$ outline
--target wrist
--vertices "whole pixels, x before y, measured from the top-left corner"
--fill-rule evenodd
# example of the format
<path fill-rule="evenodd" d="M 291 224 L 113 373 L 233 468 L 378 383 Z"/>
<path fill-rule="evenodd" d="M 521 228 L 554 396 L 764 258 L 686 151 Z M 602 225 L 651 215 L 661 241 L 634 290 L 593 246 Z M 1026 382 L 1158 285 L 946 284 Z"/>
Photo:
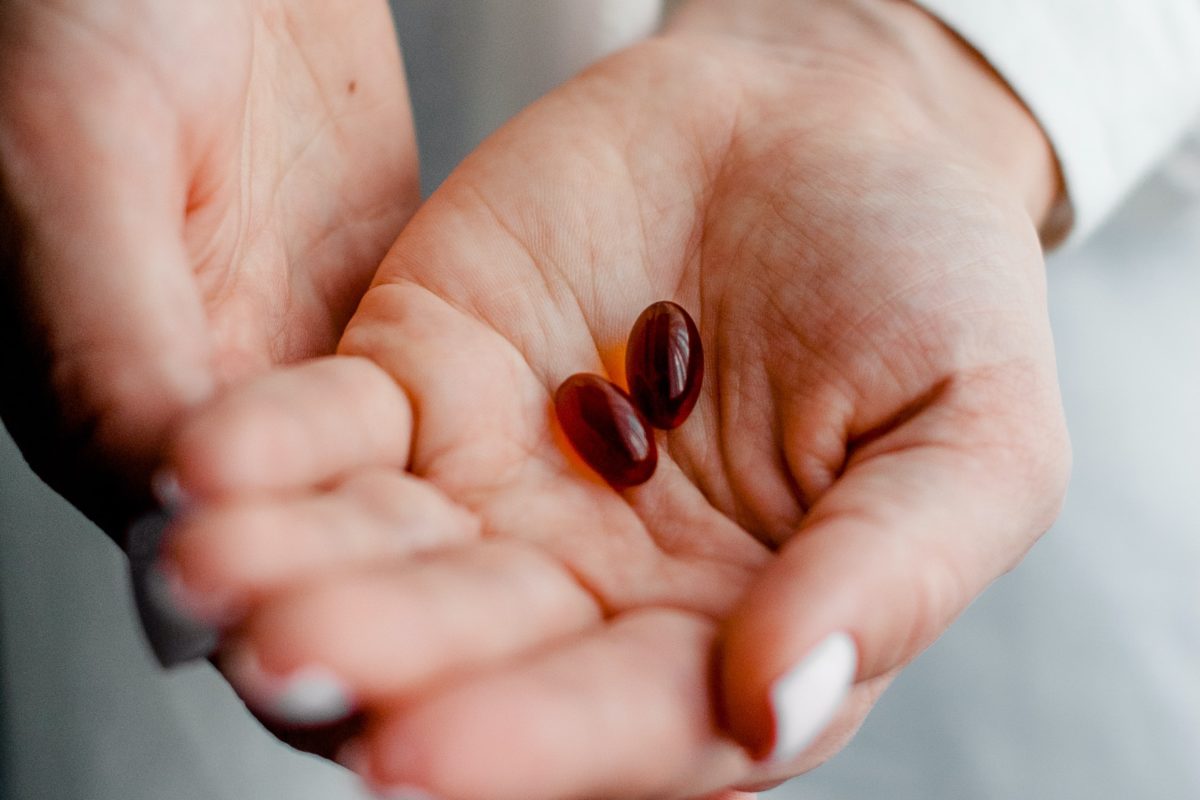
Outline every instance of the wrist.
<path fill-rule="evenodd" d="M 740 0 L 736 4 L 723 0 L 690 0 L 668 21 L 667 36 L 732 39 L 763 52 L 778 63 L 799 66 L 844 69 L 903 94 L 936 134 L 969 158 L 992 184 L 1020 200 L 1036 227 L 1052 239 L 1060 221 L 1055 211 L 1063 194 L 1062 179 L 1053 149 L 1037 121 L 1005 82 L 976 51 L 934 17 L 907 0 Z"/>
<path fill-rule="evenodd" d="M 1037 120 L 1003 78 L 972 47 L 934 17 L 911 2 L 882 2 L 901 31 L 905 61 L 910 65 L 914 91 L 932 118 L 947 132 L 973 152 L 982 164 L 994 171 L 996 180 L 1019 194 L 1035 226 L 1052 239 L 1059 224 L 1056 211 L 1064 192 L 1061 174 L 1053 148 Z"/>

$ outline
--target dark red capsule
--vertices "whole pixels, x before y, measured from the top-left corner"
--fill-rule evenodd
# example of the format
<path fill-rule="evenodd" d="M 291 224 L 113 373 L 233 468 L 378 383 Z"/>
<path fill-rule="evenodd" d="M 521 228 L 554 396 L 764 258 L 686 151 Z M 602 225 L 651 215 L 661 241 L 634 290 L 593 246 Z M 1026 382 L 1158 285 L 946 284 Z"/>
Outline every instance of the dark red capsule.
<path fill-rule="evenodd" d="M 657 463 L 657 449 L 652 430 L 627 395 L 617 386 L 597 375 L 577 374 L 567 379 L 558 389 L 555 396 L 556 415 L 565 434 L 580 457 L 615 488 L 621 489 L 639 485 L 651 478 Z"/>
<path fill-rule="evenodd" d="M 663 429 L 677 428 L 690 414 L 699 396 L 704 374 L 703 350 L 699 332 L 693 320 L 683 308 L 669 301 L 661 301 L 653 304 L 643 311 L 633 326 L 626 351 L 626 373 L 632 399 L 652 426 Z"/>

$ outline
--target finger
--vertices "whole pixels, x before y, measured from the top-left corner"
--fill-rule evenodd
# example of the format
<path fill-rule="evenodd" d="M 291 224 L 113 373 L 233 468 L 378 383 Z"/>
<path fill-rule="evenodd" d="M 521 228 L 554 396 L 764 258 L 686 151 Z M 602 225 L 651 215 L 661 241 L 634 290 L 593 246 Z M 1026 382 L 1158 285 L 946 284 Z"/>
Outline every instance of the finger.
<path fill-rule="evenodd" d="M 170 574 L 181 605 L 208 622 L 223 622 L 238 618 L 243 610 L 265 595 L 317 575 L 383 559 L 387 560 L 474 540 L 481 534 L 479 518 L 456 505 L 430 484 L 396 469 L 374 469 L 355 474 L 331 490 L 292 498 L 256 497 L 187 510 L 171 527 L 158 568 Z"/>
<path fill-rule="evenodd" d="M 402 467 L 407 463 L 413 416 L 406 396 L 383 371 L 363 358 L 329 357 L 270 372 L 221 396 L 186 421 L 169 448 L 166 471 L 186 495 L 212 497 L 232 493 L 278 492 L 324 484 L 361 467 L 380 466 Z"/>
<path fill-rule="evenodd" d="M 379 364 L 411 395 L 413 406 L 421 421 L 413 444 L 412 467 L 417 474 L 428 477 L 456 498 L 470 497 L 511 481 L 539 450 L 554 450 L 548 434 L 549 392 L 514 347 L 493 330 L 414 283 L 380 284 L 370 290 L 340 345 L 339 353 L 365 356 Z"/>
<path fill-rule="evenodd" d="M 115 81 L 102 96 L 64 104 L 54 60 L 38 73 L 6 70 L 0 78 L 0 103 L 7 111 L 0 146 L 6 202 L 0 231 L 5 235 L 4 296 L 2 364 L 5 375 L 13 377 L 2 396 L 4 418 L 37 469 L 48 481 L 107 522 L 115 505 L 111 480 L 99 492 L 91 485 L 103 467 L 122 476 L 125 488 L 142 486 L 167 428 L 180 411 L 207 397 L 213 387 L 205 311 L 193 280 L 183 234 L 188 184 L 178 149 L 174 121 L 135 87 Z M 136 118 L 139 124 L 111 132 L 111 120 Z"/>
<path fill-rule="evenodd" d="M 286 718 L 335 716 L 345 710 L 351 697 L 367 702 L 410 695 L 429 682 L 525 651 L 596 624 L 601 615 L 595 602 L 562 567 L 537 550 L 520 545 L 489 542 L 433 553 L 370 570 L 337 575 L 271 599 L 248 619 L 224 663 L 235 683 L 256 706 Z M 308 703 L 313 674 L 322 676 L 322 686 L 340 686 L 332 702 Z"/>
<path fill-rule="evenodd" d="M 1066 446 L 1061 420 L 1051 409 L 1045 425 L 1014 419 L 1010 406 L 951 388 L 945 401 L 859 451 L 845 472 L 817 502 L 778 558 L 748 591 L 728 621 L 722 644 L 723 703 L 733 732 L 754 756 L 774 763 L 789 762 L 803 752 L 834 715 L 850 686 L 889 672 L 908 662 L 933 640 L 988 583 L 1014 564 L 1054 518 L 1065 486 Z"/>
<path fill-rule="evenodd" d="M 801 757 L 788 761 L 755 761 L 750 779 L 739 782 L 738 787 L 744 791 L 766 792 L 800 775 L 820 766 L 836 755 L 850 743 L 885 690 L 892 682 L 900 669 L 853 685 L 826 726 L 804 751 Z"/>
<path fill-rule="evenodd" d="M 362 466 L 402 467 L 407 458 L 412 415 L 406 397 L 381 370 L 361 358 L 331 357 L 268 373 L 221 396 L 187 420 L 170 444 L 165 465 L 155 480 L 164 506 L 188 505 L 198 497 L 213 501 L 230 494 L 249 496 L 311 489 L 316 485 L 330 483 Z M 185 579 L 182 572 L 165 569 L 138 570 L 135 581 L 153 584 L 135 587 L 139 611 L 151 648 L 164 667 L 179 664 L 206 652 L 216 637 L 211 625 L 227 623 L 239 613 L 237 596 L 222 596 L 214 574 L 205 575 L 203 562 Z M 190 588 L 187 581 L 195 581 L 199 589 Z M 365 530 L 378 529 L 377 522 Z M 145 539 L 158 543 L 158 536 Z"/>
<path fill-rule="evenodd" d="M 711 656 L 717 626 L 706 618 L 673 610 L 629 614 L 586 636 L 450 688 L 426 700 L 394 708 L 371 727 L 358 749 L 359 769 L 370 784 L 380 788 L 415 787 L 429 794 L 463 800 L 534 800 L 567 797 L 681 797 L 702 795 L 733 784 L 745 775 L 748 763 L 740 749 L 718 731 L 711 701 Z"/>

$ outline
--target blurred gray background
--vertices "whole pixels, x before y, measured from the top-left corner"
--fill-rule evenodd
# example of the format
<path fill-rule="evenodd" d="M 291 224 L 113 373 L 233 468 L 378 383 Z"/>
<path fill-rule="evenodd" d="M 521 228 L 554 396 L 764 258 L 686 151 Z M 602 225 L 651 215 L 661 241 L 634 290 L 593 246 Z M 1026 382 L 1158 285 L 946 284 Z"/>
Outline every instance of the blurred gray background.
<path fill-rule="evenodd" d="M 1167 172 L 1151 180 L 1102 233 L 1083 248 L 1053 257 L 1048 268 L 1062 382 L 1076 450 L 1076 473 L 1063 517 L 1020 567 L 998 583 L 895 683 L 849 749 L 828 765 L 768 794 L 769 799 L 1114 798 L 1200 798 L 1200 354 L 1200 144 L 1193 142 Z M 152 665 L 137 632 L 122 558 L 110 542 L 31 475 L 6 436 L 0 446 L 0 794 L 2 800 L 201 800 L 344 800 L 361 797 L 353 779 L 339 768 L 282 748 L 252 721 L 229 689 L 206 664 L 165 675 Z M 413 0 L 395 3 L 416 110 L 426 190 L 435 186 L 459 158 L 506 117 L 596 56 L 652 25 L 653 2 L 606 0 Z"/>

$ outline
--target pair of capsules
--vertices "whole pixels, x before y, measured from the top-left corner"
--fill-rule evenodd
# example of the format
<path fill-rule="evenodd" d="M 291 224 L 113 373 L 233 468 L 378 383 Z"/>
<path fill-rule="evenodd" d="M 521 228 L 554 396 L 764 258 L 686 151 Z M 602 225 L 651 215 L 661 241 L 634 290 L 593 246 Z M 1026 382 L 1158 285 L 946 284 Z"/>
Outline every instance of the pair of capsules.
<path fill-rule="evenodd" d="M 652 427 L 667 430 L 678 427 L 690 414 L 699 396 L 704 371 L 702 342 L 695 323 L 683 308 L 667 300 L 650 305 L 636 320 L 628 340 L 625 364 L 629 393 L 599 375 L 581 373 L 573 375 L 561 384 L 555 395 L 556 416 L 569 442 L 584 462 L 618 490 L 642 484 L 652 476 L 657 464 L 657 449 Z"/>

